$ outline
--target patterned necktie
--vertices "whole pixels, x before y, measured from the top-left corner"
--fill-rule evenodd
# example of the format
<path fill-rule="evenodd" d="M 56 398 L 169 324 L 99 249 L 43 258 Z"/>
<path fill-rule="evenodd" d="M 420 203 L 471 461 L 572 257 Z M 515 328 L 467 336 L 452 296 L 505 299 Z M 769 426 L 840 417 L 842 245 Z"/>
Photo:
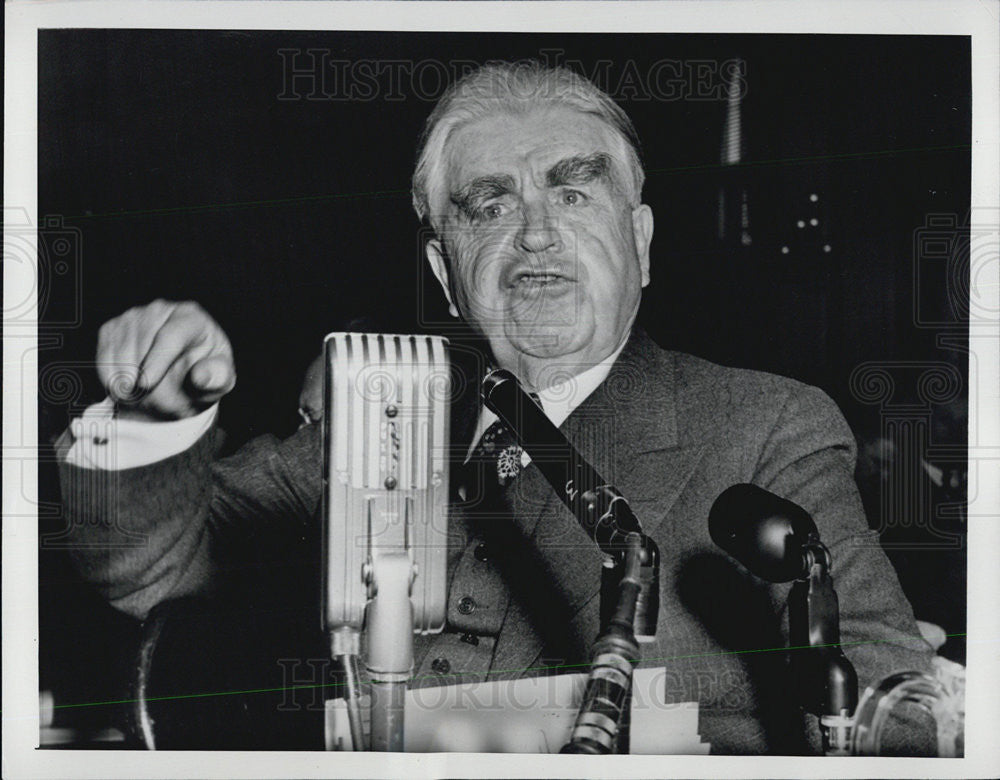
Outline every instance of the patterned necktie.
<path fill-rule="evenodd" d="M 501 421 L 497 420 L 485 431 L 470 456 L 470 463 L 476 462 L 490 465 L 500 487 L 504 487 L 516 478 L 521 471 L 523 450 L 517 443 L 512 433 Z"/>
<path fill-rule="evenodd" d="M 523 449 L 519 445 L 511 430 L 500 420 L 495 420 L 484 432 L 469 458 L 469 464 L 485 464 L 490 472 L 495 473 L 498 487 L 505 487 L 517 478 L 522 468 Z M 540 407 L 540 401 L 537 394 L 531 392 L 530 396 Z"/>

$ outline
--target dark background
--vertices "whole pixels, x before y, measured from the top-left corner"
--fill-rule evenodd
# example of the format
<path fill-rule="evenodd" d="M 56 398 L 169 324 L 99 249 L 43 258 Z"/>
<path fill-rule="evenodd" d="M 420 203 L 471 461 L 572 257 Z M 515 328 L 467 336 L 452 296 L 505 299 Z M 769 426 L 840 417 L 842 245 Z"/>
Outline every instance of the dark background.
<path fill-rule="evenodd" d="M 942 363 L 967 376 L 967 355 L 939 342 L 945 335 L 964 345 L 967 286 L 962 225 L 969 210 L 971 115 L 970 46 L 967 38 L 793 35 L 577 35 L 51 30 L 39 33 L 39 213 L 55 218 L 41 236 L 51 264 L 40 294 L 40 441 L 52 441 L 75 409 L 102 396 L 91 367 L 97 328 L 107 319 L 156 297 L 197 300 L 222 324 L 234 345 L 240 382 L 221 409 L 230 449 L 263 432 L 293 432 L 301 377 L 326 333 L 362 319 L 365 329 L 390 331 L 437 330 L 448 319 L 437 285 L 426 270 L 408 191 L 417 136 L 441 89 L 439 68 L 423 67 L 425 95 L 417 94 L 408 74 L 368 100 L 326 99 L 343 87 L 287 81 L 279 49 L 322 49 L 328 61 L 384 60 L 444 63 L 561 55 L 596 73 L 633 118 L 644 145 L 647 202 L 656 215 L 651 284 L 645 294 L 640 321 L 663 346 L 690 351 L 719 362 L 777 372 L 820 386 L 838 402 L 866 453 L 858 475 L 872 526 L 880 530 L 917 614 L 957 634 L 965 631 L 964 523 L 951 527 L 947 541 L 931 528 L 939 521 L 887 517 L 882 497 L 896 467 L 872 456 L 872 445 L 884 431 L 885 405 L 910 404 L 926 425 L 928 442 L 960 466 L 965 443 L 965 385 L 929 404 L 906 376 L 881 406 L 851 387 L 851 373 L 865 362 L 909 361 L 918 368 Z M 60 551 L 42 548 L 40 584 L 42 687 L 56 690 L 57 703 L 113 698 L 136 627 L 79 585 Z M 743 59 L 743 165 L 719 164 L 726 107 L 723 62 Z M 636 81 L 661 59 L 681 60 L 687 85 L 671 100 Z M 52 464 L 42 467 L 43 533 L 61 526 Z M 964 646 L 956 636 L 945 649 L 964 660 Z M 927 235 L 944 242 L 945 250 L 923 250 Z M 700 60 L 708 63 L 700 87 L 692 72 Z M 92 707 L 76 721 L 103 717 Z"/>

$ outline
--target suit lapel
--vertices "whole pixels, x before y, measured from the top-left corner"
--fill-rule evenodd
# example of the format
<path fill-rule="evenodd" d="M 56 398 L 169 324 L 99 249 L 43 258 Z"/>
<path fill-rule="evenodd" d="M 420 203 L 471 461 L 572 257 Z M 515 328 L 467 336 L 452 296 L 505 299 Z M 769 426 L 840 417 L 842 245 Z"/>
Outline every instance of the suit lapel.
<path fill-rule="evenodd" d="M 662 351 L 637 327 L 603 383 L 570 416 L 559 428 L 608 482 L 616 486 L 629 501 L 645 533 L 653 535 L 668 514 L 701 458 L 702 445 L 679 446 L 678 412 L 674 354 Z M 570 614 L 552 616 L 566 622 L 570 631 L 582 634 L 572 638 L 588 647 L 594 630 L 591 618 L 596 615 L 602 555 L 536 469 L 529 466 L 515 484 L 522 483 L 511 499 L 511 507 L 522 538 L 541 550 L 561 596 L 559 601 Z M 513 599 L 496 648 L 493 667 L 499 670 L 511 670 L 512 676 L 536 663 L 543 649 L 543 639 L 523 607 Z"/>
<path fill-rule="evenodd" d="M 679 496 L 701 458 L 704 443 L 685 441 L 680 424 L 682 409 L 678 399 L 675 353 L 662 350 L 637 326 L 606 380 L 572 414 L 561 429 L 610 484 L 615 485 L 629 501 L 645 533 L 652 536 Z"/>

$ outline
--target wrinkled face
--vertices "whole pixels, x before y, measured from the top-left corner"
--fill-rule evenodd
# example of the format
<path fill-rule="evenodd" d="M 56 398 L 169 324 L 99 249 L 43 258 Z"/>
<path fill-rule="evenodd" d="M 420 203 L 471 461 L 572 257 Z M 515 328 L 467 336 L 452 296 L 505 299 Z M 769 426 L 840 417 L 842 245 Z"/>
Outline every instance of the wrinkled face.
<path fill-rule="evenodd" d="M 555 362 L 574 375 L 606 358 L 624 341 L 637 312 L 642 289 L 649 281 L 649 247 L 653 219 L 648 206 L 629 207 L 624 186 L 628 170 L 621 138 L 600 119 L 563 106 L 542 108 L 521 116 L 499 113 L 457 129 L 446 144 L 443 194 L 434 205 L 441 239 L 429 242 L 428 257 L 453 309 L 488 339 L 497 362 L 537 388 L 540 369 Z"/>

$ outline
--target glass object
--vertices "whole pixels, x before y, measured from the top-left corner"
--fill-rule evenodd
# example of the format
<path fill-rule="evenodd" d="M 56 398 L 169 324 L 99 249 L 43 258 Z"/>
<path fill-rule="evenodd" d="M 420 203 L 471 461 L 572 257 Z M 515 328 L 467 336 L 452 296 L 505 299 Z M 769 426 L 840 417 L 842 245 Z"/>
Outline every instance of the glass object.
<path fill-rule="evenodd" d="M 920 756 L 963 757 L 964 751 L 965 668 L 941 657 L 935 657 L 933 675 L 915 671 L 892 674 L 866 690 L 856 710 L 852 751 L 854 755 L 877 756 Z"/>

